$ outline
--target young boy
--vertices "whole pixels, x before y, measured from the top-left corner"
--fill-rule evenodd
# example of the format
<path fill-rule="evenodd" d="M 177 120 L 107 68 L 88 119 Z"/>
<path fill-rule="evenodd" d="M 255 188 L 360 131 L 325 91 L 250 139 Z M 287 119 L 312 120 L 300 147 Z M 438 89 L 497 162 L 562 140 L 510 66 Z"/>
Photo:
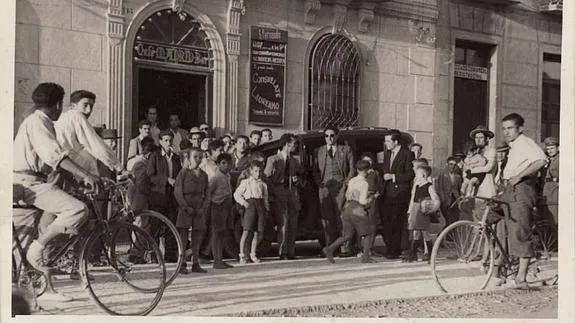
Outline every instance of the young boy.
<path fill-rule="evenodd" d="M 228 226 L 227 224 L 231 215 L 233 204 L 231 177 L 229 173 L 233 161 L 231 154 L 223 153 L 217 157 L 216 163 L 218 167 L 210 183 L 207 196 L 211 204 L 210 212 L 211 216 L 212 242 L 212 251 L 214 259 L 213 269 L 223 269 L 232 268 L 233 266 L 222 261 L 222 244 L 225 238 L 225 233 Z"/>
<path fill-rule="evenodd" d="M 473 168 L 486 166 L 487 162 L 487 159 L 479 153 L 481 149 L 473 142 L 468 142 L 465 147 L 467 156 L 464 161 L 463 170 L 463 174 L 464 180 L 461 188 L 462 192 L 466 196 L 473 196 L 475 189 L 481 185 L 487 173 L 478 173 L 472 174 L 471 171 Z"/>
<path fill-rule="evenodd" d="M 244 251 L 248 237 L 253 231 L 253 237 L 251 244 L 250 259 L 255 263 L 261 262 L 256 256 L 257 247 L 263 236 L 266 212 L 269 212 L 269 205 L 267 185 L 261 178 L 264 165 L 260 162 L 255 160 L 250 163 L 249 170 L 250 176 L 246 179 L 241 180 L 234 194 L 235 201 L 242 206 L 245 210 L 242 220 L 243 231 L 240 243 L 240 251 L 239 256 L 240 260 L 240 264 L 245 264 L 247 261 Z"/>
<path fill-rule="evenodd" d="M 199 251 L 202 238 L 206 229 L 205 222 L 205 218 L 209 205 L 209 200 L 207 199 L 208 181 L 208 177 L 206 173 L 198 167 L 202 159 L 203 153 L 200 149 L 191 147 L 191 143 L 183 141 L 181 147 L 182 154 L 187 160 L 185 168 L 178 174 L 174 187 L 174 194 L 179 206 L 176 227 L 178 227 L 183 244 L 186 245 L 188 238 L 188 233 L 191 226 L 192 232 L 191 251 L 192 259 L 192 272 L 203 273 L 207 272 L 199 266 Z M 189 273 L 184 263 L 179 273 L 185 274 Z"/>
<path fill-rule="evenodd" d="M 323 249 L 323 253 L 331 263 L 335 263 L 333 256 L 333 252 L 342 245 L 353 238 L 355 233 L 363 237 L 362 242 L 363 251 L 362 252 L 362 263 L 371 263 L 376 262 L 370 256 L 371 243 L 373 240 L 372 222 L 366 209 L 374 197 L 369 195 L 369 185 L 366 179 L 371 164 L 365 160 L 360 160 L 355 164 L 358 174 L 349 181 L 346 193 L 346 202 L 341 216 L 342 220 L 342 235 L 329 246 Z"/>

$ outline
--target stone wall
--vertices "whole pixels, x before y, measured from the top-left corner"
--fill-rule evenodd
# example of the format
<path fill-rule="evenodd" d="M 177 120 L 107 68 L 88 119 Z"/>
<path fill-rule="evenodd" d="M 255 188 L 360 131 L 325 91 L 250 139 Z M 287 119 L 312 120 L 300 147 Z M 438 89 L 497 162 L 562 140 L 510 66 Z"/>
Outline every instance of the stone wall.
<path fill-rule="evenodd" d="M 55 82 L 61 84 L 67 93 L 64 104 L 68 104 L 71 91 L 82 89 L 93 91 L 97 97 L 95 108 L 90 120 L 92 124 L 104 123 L 106 110 L 107 95 L 106 86 L 105 37 L 107 1 L 103 0 L 78 1 L 66 0 L 17 0 L 16 15 L 15 100 L 15 132 L 21 122 L 30 112 L 32 107 L 31 93 L 40 82 Z"/>

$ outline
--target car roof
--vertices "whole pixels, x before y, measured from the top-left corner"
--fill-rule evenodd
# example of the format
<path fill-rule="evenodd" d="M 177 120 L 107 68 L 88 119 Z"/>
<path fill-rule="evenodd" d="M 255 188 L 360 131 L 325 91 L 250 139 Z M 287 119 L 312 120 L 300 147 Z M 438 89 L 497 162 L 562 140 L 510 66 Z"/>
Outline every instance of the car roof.
<path fill-rule="evenodd" d="M 382 139 L 390 130 L 389 128 L 379 127 L 356 127 L 352 128 L 345 128 L 339 129 L 338 138 L 344 141 L 360 137 L 378 137 Z M 311 130 L 294 133 L 300 143 L 313 142 L 321 140 L 323 145 L 324 129 L 319 129 L 317 130 Z M 281 148 L 280 139 L 276 139 L 253 148 L 254 151 L 268 152 L 271 150 L 276 150 Z M 408 133 L 400 131 L 402 135 L 402 144 L 406 146 L 413 143 L 413 137 Z"/>

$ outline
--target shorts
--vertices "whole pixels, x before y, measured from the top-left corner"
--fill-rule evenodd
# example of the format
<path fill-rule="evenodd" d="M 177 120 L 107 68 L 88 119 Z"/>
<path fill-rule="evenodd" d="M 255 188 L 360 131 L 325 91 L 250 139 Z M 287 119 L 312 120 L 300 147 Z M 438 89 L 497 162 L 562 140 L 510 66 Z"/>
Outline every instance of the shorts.
<path fill-rule="evenodd" d="M 245 210 L 243 215 L 242 222 L 242 226 L 244 230 L 248 230 L 252 231 L 257 230 L 257 232 L 263 232 L 265 225 L 266 211 L 263 199 L 248 199 L 247 201 L 249 205 Z"/>

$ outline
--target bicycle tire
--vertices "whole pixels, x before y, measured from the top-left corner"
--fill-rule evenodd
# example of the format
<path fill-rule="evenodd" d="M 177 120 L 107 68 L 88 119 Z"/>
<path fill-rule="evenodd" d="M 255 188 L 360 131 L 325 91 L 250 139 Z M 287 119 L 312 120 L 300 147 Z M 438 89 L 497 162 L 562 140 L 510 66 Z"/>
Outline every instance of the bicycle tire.
<path fill-rule="evenodd" d="M 439 254 L 442 243 L 449 243 L 446 238 L 457 229 L 468 226 L 471 232 L 477 232 L 480 226 L 478 223 L 466 220 L 461 220 L 451 224 L 441 232 L 433 246 L 430 261 L 432 275 L 435 285 L 444 293 L 455 292 L 455 288 L 451 287 L 447 288 L 448 283 L 452 286 L 460 287 L 466 291 L 465 288 L 473 279 L 456 277 L 445 277 L 450 273 L 454 271 L 458 272 L 462 270 L 457 265 L 462 263 L 459 253 L 454 262 L 449 263 L 449 271 L 441 274 L 437 264 L 442 263 L 443 259 Z M 472 242 L 477 244 L 479 248 L 483 248 L 485 244 L 483 239 L 488 239 L 489 252 L 489 256 L 488 268 L 484 280 L 478 279 L 479 283 L 479 287 L 471 291 L 483 290 L 489 282 L 493 273 L 495 263 L 493 242 L 490 240 L 485 231 L 481 233 L 482 237 L 475 237 L 474 239 L 479 238 L 477 242 Z M 445 256 L 445 262 L 448 262 L 450 256 Z M 469 258 L 463 262 L 469 264 Z M 478 269 L 472 267 L 477 273 Z"/>
<path fill-rule="evenodd" d="M 172 234 L 177 238 L 176 241 L 178 252 L 177 257 L 177 261 L 176 266 L 173 272 L 168 272 L 168 269 L 166 269 L 167 275 L 166 286 L 168 286 L 176 279 L 178 275 L 180 270 L 185 262 L 185 247 L 182 242 L 180 238 L 179 231 L 173 223 L 167 217 L 160 213 L 155 211 L 149 210 L 144 210 L 134 215 L 135 218 L 144 215 L 158 220 L 165 224 L 169 229 Z"/>
<path fill-rule="evenodd" d="M 141 316 L 146 315 L 154 310 L 162 298 L 166 285 L 166 271 L 164 262 L 159 248 L 154 239 L 146 232 L 142 229 L 132 224 L 124 222 L 115 223 L 110 231 L 102 230 L 97 230 L 90 235 L 84 244 L 82 248 L 79 260 L 81 277 L 91 299 L 97 306 L 105 312 L 111 315 L 134 315 Z M 97 242 L 102 241 L 104 251 L 110 262 L 115 275 L 108 276 L 121 276 L 115 267 L 114 258 L 116 257 L 115 253 L 111 251 L 111 247 L 115 246 L 111 243 L 110 237 L 105 236 L 115 232 L 122 228 L 126 228 L 133 230 L 145 240 L 152 248 L 157 257 L 160 274 L 158 281 L 159 284 L 151 301 L 144 309 L 122 313 L 115 309 L 110 308 L 110 304 L 104 304 L 104 301 L 95 293 L 94 284 L 98 281 L 99 277 L 93 277 L 93 280 L 88 279 L 89 262 L 87 257 L 89 256 L 93 246 Z M 142 303 L 137 300 L 139 305 Z M 118 289 L 115 287 L 114 292 Z M 148 295 L 151 293 L 144 293 Z"/>

